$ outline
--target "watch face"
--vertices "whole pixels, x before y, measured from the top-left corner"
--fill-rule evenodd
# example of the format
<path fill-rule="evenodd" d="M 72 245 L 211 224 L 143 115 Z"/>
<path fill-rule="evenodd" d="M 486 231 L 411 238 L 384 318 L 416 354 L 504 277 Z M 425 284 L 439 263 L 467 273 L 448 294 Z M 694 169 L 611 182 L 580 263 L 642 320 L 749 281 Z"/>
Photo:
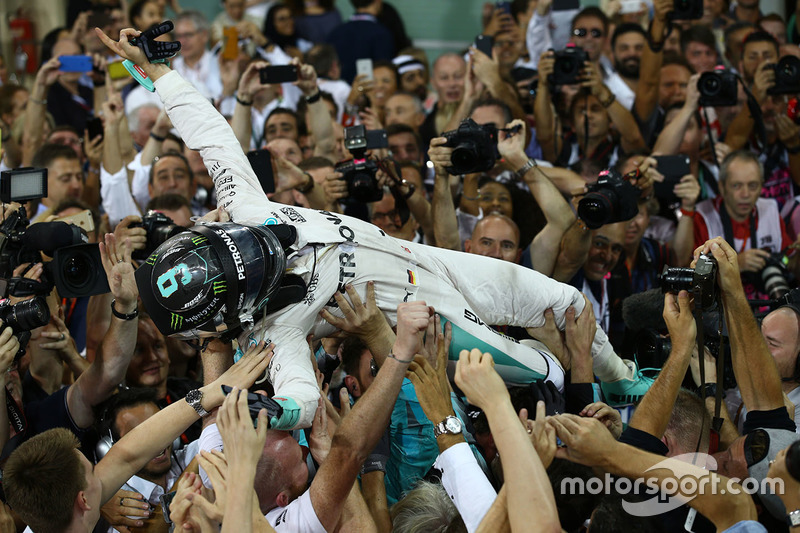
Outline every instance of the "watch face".
<path fill-rule="evenodd" d="M 187 403 L 191 403 L 195 402 L 201 398 L 201 394 L 199 390 L 195 389 L 190 391 L 186 394 L 186 399 Z"/>
<path fill-rule="evenodd" d="M 448 417 L 445 421 L 445 427 L 447 431 L 452 434 L 457 434 L 461 432 L 462 426 L 461 421 L 454 417 Z"/>

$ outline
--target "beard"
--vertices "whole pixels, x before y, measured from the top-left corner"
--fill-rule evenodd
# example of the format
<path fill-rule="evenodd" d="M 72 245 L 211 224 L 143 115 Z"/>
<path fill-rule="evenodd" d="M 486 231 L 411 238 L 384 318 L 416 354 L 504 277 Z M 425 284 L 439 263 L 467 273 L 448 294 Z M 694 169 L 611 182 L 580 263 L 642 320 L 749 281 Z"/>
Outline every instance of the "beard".
<path fill-rule="evenodd" d="M 635 79 L 639 79 L 640 63 L 639 58 L 629 58 L 622 62 L 618 61 L 615 61 L 615 70 L 624 78 Z"/>

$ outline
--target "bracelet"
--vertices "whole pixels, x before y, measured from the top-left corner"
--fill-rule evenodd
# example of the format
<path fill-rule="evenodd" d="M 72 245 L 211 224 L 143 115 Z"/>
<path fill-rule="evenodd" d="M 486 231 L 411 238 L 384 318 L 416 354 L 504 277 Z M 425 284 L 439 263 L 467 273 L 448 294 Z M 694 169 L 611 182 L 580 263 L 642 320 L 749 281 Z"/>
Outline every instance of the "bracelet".
<path fill-rule="evenodd" d="M 158 142 L 163 142 L 165 141 L 165 137 L 164 136 L 160 136 L 156 134 L 151 131 L 149 134 L 149 136 Z"/>
<path fill-rule="evenodd" d="M 515 177 L 519 180 L 523 180 L 525 174 L 531 169 L 536 166 L 536 162 L 533 158 L 529 158 L 527 162 L 515 172 Z"/>
<path fill-rule="evenodd" d="M 47 105 L 48 101 L 47 98 L 45 98 L 41 100 L 34 98 L 31 96 L 29 96 L 28 100 L 36 104 L 41 105 Z"/>
<path fill-rule="evenodd" d="M 319 101 L 321 97 L 321 92 L 318 88 L 318 90 L 314 95 L 305 97 L 305 101 L 309 104 L 311 104 L 315 103 Z"/>
<path fill-rule="evenodd" d="M 113 315 L 119 319 L 129 321 L 135 319 L 138 315 L 138 306 L 133 312 L 129 314 L 125 314 L 118 312 L 115 308 L 115 299 L 113 299 L 111 303 L 111 308 Z"/>
<path fill-rule="evenodd" d="M 295 189 L 302 194 L 306 194 L 310 192 L 315 187 L 315 182 L 312 176 L 308 172 L 304 172 L 304 175 L 308 177 L 308 182 L 301 186 L 295 187 Z"/>
<path fill-rule="evenodd" d="M 693 217 L 695 212 L 694 210 L 688 210 L 682 207 L 680 208 L 680 212 L 682 216 Z"/>
<path fill-rule="evenodd" d="M 390 352 L 387 357 L 394 359 L 399 362 L 404 364 L 408 364 L 412 362 L 413 362 L 413 358 L 410 360 L 406 360 L 400 359 L 397 357 L 391 352 Z"/>
<path fill-rule="evenodd" d="M 238 94 L 235 97 L 236 101 L 241 105 L 246 106 L 250 106 L 252 105 L 252 101 L 248 102 L 241 99 L 240 98 Z"/>
<path fill-rule="evenodd" d="M 785 148 L 788 154 L 795 155 L 799 153 L 800 153 L 800 145 L 796 145 L 798 146 L 791 147 L 785 146 Z"/>
<path fill-rule="evenodd" d="M 610 93 L 610 95 L 608 99 L 604 102 L 602 101 L 600 102 L 603 107 L 607 109 L 608 108 L 616 101 L 616 97 L 614 93 Z"/>

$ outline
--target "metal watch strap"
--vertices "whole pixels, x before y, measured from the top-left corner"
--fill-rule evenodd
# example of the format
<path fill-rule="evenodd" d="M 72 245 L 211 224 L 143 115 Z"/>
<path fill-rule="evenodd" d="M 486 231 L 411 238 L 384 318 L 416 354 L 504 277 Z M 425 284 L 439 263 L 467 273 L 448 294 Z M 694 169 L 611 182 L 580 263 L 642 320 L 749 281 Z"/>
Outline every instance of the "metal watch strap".
<path fill-rule="evenodd" d="M 533 158 L 529 158 L 527 162 L 520 168 L 515 172 L 515 175 L 518 180 L 522 180 L 527 172 L 535 166 L 536 166 L 536 162 Z"/>
<path fill-rule="evenodd" d="M 202 403 L 203 393 L 198 389 L 193 389 L 187 393 L 186 398 L 187 402 L 198 414 L 201 418 L 207 415 L 209 413 L 203 408 Z"/>
<path fill-rule="evenodd" d="M 800 526 L 800 509 L 789 512 L 787 515 L 787 526 L 792 527 Z"/>
<path fill-rule="evenodd" d="M 444 434 L 453 434 L 447 428 L 446 424 L 449 419 L 453 418 L 460 422 L 456 417 L 452 415 L 448 415 L 439 423 L 434 426 L 434 438 Z"/>

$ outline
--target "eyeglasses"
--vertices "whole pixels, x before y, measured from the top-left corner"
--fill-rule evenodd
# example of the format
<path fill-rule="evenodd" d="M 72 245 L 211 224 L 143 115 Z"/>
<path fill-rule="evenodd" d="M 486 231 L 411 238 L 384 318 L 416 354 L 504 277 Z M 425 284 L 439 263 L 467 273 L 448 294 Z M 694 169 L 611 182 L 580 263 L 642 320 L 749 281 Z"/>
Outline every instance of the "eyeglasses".
<path fill-rule="evenodd" d="M 179 33 L 175 33 L 174 36 L 175 39 L 181 41 L 179 40 L 189 39 L 193 37 L 199 33 L 199 31 L 191 31 L 193 32 Z"/>
<path fill-rule="evenodd" d="M 575 28 L 572 32 L 574 36 L 579 37 L 586 37 L 588 33 L 594 38 L 599 38 L 603 37 L 603 32 L 600 30 L 595 28 L 588 30 L 585 28 Z"/>

